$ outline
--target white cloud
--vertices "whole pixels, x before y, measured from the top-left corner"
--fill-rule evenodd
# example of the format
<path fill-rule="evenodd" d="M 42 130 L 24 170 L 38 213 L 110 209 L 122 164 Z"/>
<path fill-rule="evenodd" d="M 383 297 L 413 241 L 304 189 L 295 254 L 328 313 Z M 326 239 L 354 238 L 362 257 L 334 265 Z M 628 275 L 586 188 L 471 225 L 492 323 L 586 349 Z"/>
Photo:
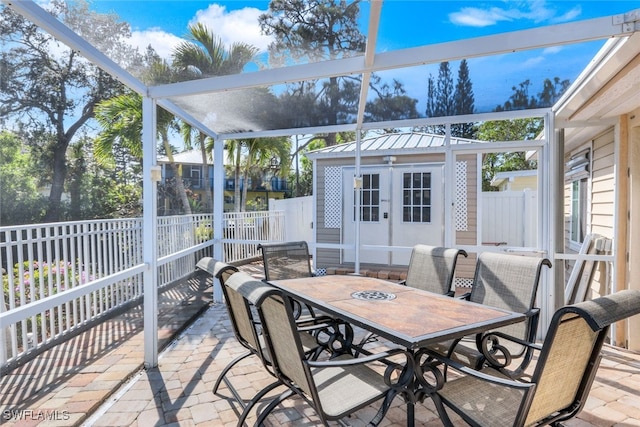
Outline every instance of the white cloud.
<path fill-rule="evenodd" d="M 449 14 L 449 19 L 453 24 L 461 26 L 484 27 L 495 25 L 502 21 L 529 20 L 535 23 L 548 22 L 553 23 L 566 22 L 576 18 L 582 13 L 581 6 L 575 6 L 571 9 L 560 16 L 557 10 L 549 6 L 546 0 L 538 0 L 531 2 L 518 2 L 519 5 L 524 5 L 523 9 L 493 7 L 486 9 L 475 7 L 465 7 L 456 12 Z"/>
<path fill-rule="evenodd" d="M 551 47 L 545 48 L 543 51 L 543 55 L 554 55 L 560 53 L 563 49 L 563 47 L 561 46 L 553 46 Z"/>
<path fill-rule="evenodd" d="M 224 43 L 227 46 L 237 42 L 243 42 L 257 47 L 261 52 L 265 52 L 272 38 L 261 34 L 258 22 L 258 16 L 265 12 L 255 8 L 248 7 L 237 10 L 227 11 L 225 6 L 221 6 L 217 4 L 211 4 L 208 8 L 197 12 L 195 17 L 189 23 L 189 25 L 199 22 L 204 24 L 216 34 Z"/>
<path fill-rule="evenodd" d="M 506 10 L 498 8 L 493 8 L 485 10 L 474 7 L 465 7 L 458 12 L 454 12 L 449 15 L 449 18 L 452 23 L 462 26 L 483 27 L 494 25 L 501 21 L 510 21 L 514 19 Z"/>
<path fill-rule="evenodd" d="M 131 43 L 133 46 L 138 47 L 141 53 L 143 53 L 150 44 L 159 56 L 170 61 L 172 51 L 176 45 L 184 40 L 159 28 L 153 28 L 142 31 L 132 31 Z"/>

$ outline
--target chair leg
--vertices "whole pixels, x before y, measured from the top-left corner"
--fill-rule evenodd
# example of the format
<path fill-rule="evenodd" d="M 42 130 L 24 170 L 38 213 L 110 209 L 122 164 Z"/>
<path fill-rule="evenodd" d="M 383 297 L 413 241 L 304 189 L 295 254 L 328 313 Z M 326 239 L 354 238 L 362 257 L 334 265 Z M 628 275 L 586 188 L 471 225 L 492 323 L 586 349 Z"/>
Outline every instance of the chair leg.
<path fill-rule="evenodd" d="M 392 389 L 387 392 L 384 399 L 382 404 L 375 416 L 369 423 L 368 425 L 376 427 L 384 418 L 390 407 L 393 400 L 399 392 Z"/>
<path fill-rule="evenodd" d="M 246 418 L 253 407 L 256 404 L 269 392 L 277 387 L 282 384 L 278 379 L 264 388 L 259 392 L 248 402 L 244 408 L 243 412 L 240 417 L 238 422 L 237 427 L 241 427 L 244 425 Z"/>
<path fill-rule="evenodd" d="M 217 391 L 221 382 L 226 375 L 229 370 L 242 360 L 254 354 L 248 350 L 247 352 L 243 353 L 236 358 L 227 365 L 221 372 L 213 388 L 213 394 L 217 393 Z"/>
<path fill-rule="evenodd" d="M 264 421 L 271 411 L 282 402 L 293 395 L 295 391 L 288 389 L 282 393 L 276 398 L 270 402 L 268 406 L 260 413 L 254 425 L 256 427 L 261 427 L 264 425 Z"/>

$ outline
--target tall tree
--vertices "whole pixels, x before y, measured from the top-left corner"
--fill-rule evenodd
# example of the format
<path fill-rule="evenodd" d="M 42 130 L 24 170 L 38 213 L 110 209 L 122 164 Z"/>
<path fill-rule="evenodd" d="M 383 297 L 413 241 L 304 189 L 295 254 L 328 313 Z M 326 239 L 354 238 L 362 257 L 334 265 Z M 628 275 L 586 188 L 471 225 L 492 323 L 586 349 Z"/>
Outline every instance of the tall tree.
<path fill-rule="evenodd" d="M 360 1 L 347 2 L 343 0 L 272 0 L 269 5 L 269 10 L 258 18 L 263 33 L 274 36 L 274 40 L 269 47 L 269 61 L 275 66 L 290 62 L 301 62 L 308 63 L 343 58 L 361 54 L 364 50 L 366 41 L 357 24 L 360 10 Z M 324 124 L 337 124 L 342 122 L 346 116 L 355 113 L 355 104 L 357 100 L 359 83 L 348 77 L 332 77 L 320 83 L 322 88 L 318 94 L 317 111 L 321 113 L 320 122 Z M 324 136 L 328 146 L 335 145 L 337 136 L 332 133 Z M 297 114 L 310 113 L 298 111 Z"/>
<path fill-rule="evenodd" d="M 472 114 L 474 111 L 474 99 L 472 83 L 470 79 L 468 65 L 466 60 L 462 60 L 459 66 L 457 80 L 455 86 L 453 80 L 453 76 L 449 62 L 444 62 L 439 65 L 438 77 L 435 79 L 430 75 L 427 81 L 427 100 L 426 113 L 427 117 L 439 117 Z M 473 138 L 474 128 L 473 123 L 461 123 L 451 125 L 452 136 L 469 138 Z M 427 128 L 428 131 L 438 134 L 444 134 L 445 130 L 445 125 L 434 125 Z"/>
<path fill-rule="evenodd" d="M 45 221 L 57 221 L 60 217 L 61 199 L 67 174 L 66 152 L 77 133 L 94 115 L 93 109 L 97 102 L 110 97 L 122 90 L 122 86 L 114 79 L 80 56 L 79 52 L 60 45 L 57 41 L 8 7 L 0 9 L 0 42 L 8 48 L 2 55 L 0 103 L 0 120 L 18 119 L 29 128 L 47 127 L 56 137 L 53 154 L 51 185 Z M 135 57 L 135 52 L 123 41 L 131 34 L 128 25 L 120 22 L 112 15 L 101 15 L 91 11 L 85 1 L 71 2 L 53 0 L 50 4 L 50 12 L 77 33 L 96 45 L 107 55 L 114 58 Z"/>
<path fill-rule="evenodd" d="M 193 73 L 198 77 L 206 77 L 240 73 L 247 64 L 255 60 L 258 48 L 245 43 L 233 43 L 228 49 L 224 44 L 222 39 L 218 37 L 202 23 L 197 23 L 189 27 L 189 40 L 181 43 L 176 47 L 173 53 L 173 65 L 183 69 L 187 72 Z M 207 141 L 211 142 L 207 135 L 199 131 L 193 140 L 193 134 L 191 126 L 184 124 L 182 134 L 186 144 L 191 145 L 193 141 L 200 149 L 202 158 L 204 182 L 209 183 L 209 177 Z M 206 201 L 207 207 L 211 208 L 213 204 L 211 193 L 207 187 L 207 197 Z"/>
<path fill-rule="evenodd" d="M 418 101 L 406 95 L 406 91 L 401 83 L 394 79 L 392 85 L 385 83 L 381 83 L 380 77 L 376 75 L 372 75 L 370 88 L 378 95 L 375 99 L 367 102 L 365 113 L 365 118 L 372 121 L 386 121 L 418 118 L 418 113 L 416 107 Z M 392 128 L 385 131 L 390 132 L 394 131 Z"/>
<path fill-rule="evenodd" d="M 456 115 L 466 115 L 475 113 L 475 99 L 467 62 L 464 58 L 460 64 L 458 71 L 458 75 L 453 98 L 454 106 L 454 111 Z M 452 125 L 452 135 L 463 138 L 474 138 L 475 134 L 475 127 L 474 123 L 456 123 Z"/>

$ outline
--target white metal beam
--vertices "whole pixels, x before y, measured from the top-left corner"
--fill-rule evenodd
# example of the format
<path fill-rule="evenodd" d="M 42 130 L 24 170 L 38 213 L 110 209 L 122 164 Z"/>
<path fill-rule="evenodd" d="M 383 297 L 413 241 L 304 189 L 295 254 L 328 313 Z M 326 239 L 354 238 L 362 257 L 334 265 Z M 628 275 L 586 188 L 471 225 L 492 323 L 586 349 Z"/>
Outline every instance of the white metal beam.
<path fill-rule="evenodd" d="M 259 71 L 237 75 L 221 76 L 185 82 L 149 87 L 149 95 L 155 98 L 191 95 L 256 87 L 267 87 L 290 82 L 319 79 L 344 75 L 362 74 L 366 72 L 371 72 L 479 57 L 483 57 L 568 44 L 577 43 L 627 35 L 638 30 L 636 26 L 624 22 L 623 16 L 634 14 L 631 13 L 542 27 L 468 39 L 385 52 L 375 55 L 373 64 L 367 65 L 366 56 L 361 56 Z"/>
<path fill-rule="evenodd" d="M 375 52 L 379 27 L 380 17 L 382 5 L 382 0 L 372 0 L 370 10 L 369 22 L 367 39 L 367 43 L 365 51 L 365 65 L 367 68 L 372 66 L 375 58 Z M 362 75 L 357 116 L 356 120 L 357 128 L 363 123 L 367 97 L 368 97 L 369 86 L 371 73 L 367 72 Z"/>

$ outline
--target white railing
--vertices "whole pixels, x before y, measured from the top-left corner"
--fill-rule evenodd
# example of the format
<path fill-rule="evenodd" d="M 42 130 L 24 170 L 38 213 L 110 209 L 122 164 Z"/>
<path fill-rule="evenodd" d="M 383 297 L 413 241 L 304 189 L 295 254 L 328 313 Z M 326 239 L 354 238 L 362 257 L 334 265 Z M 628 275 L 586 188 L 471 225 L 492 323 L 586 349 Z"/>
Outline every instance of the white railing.
<path fill-rule="evenodd" d="M 3 298 L 0 302 L 0 369 L 28 353 L 61 340 L 67 334 L 133 301 L 139 301 L 143 292 L 142 273 L 145 268 L 142 257 L 142 218 L 129 219 L 100 220 L 7 227 L 0 227 L 0 264 L 3 268 L 2 281 Z M 158 249 L 159 288 L 184 278 L 193 273 L 196 260 L 211 253 L 213 219 L 211 214 L 159 217 L 157 225 Z M 284 218 L 283 212 L 225 213 L 225 235 L 223 239 L 225 261 L 232 262 L 257 256 L 257 242 L 282 239 Z"/>
<path fill-rule="evenodd" d="M 284 212 L 280 211 L 261 211 L 259 212 L 242 212 L 226 213 L 223 224 L 224 234 L 223 238 L 224 258 L 228 263 L 231 260 L 239 260 L 255 258 L 260 255 L 255 242 L 278 241 L 284 241 Z"/>

